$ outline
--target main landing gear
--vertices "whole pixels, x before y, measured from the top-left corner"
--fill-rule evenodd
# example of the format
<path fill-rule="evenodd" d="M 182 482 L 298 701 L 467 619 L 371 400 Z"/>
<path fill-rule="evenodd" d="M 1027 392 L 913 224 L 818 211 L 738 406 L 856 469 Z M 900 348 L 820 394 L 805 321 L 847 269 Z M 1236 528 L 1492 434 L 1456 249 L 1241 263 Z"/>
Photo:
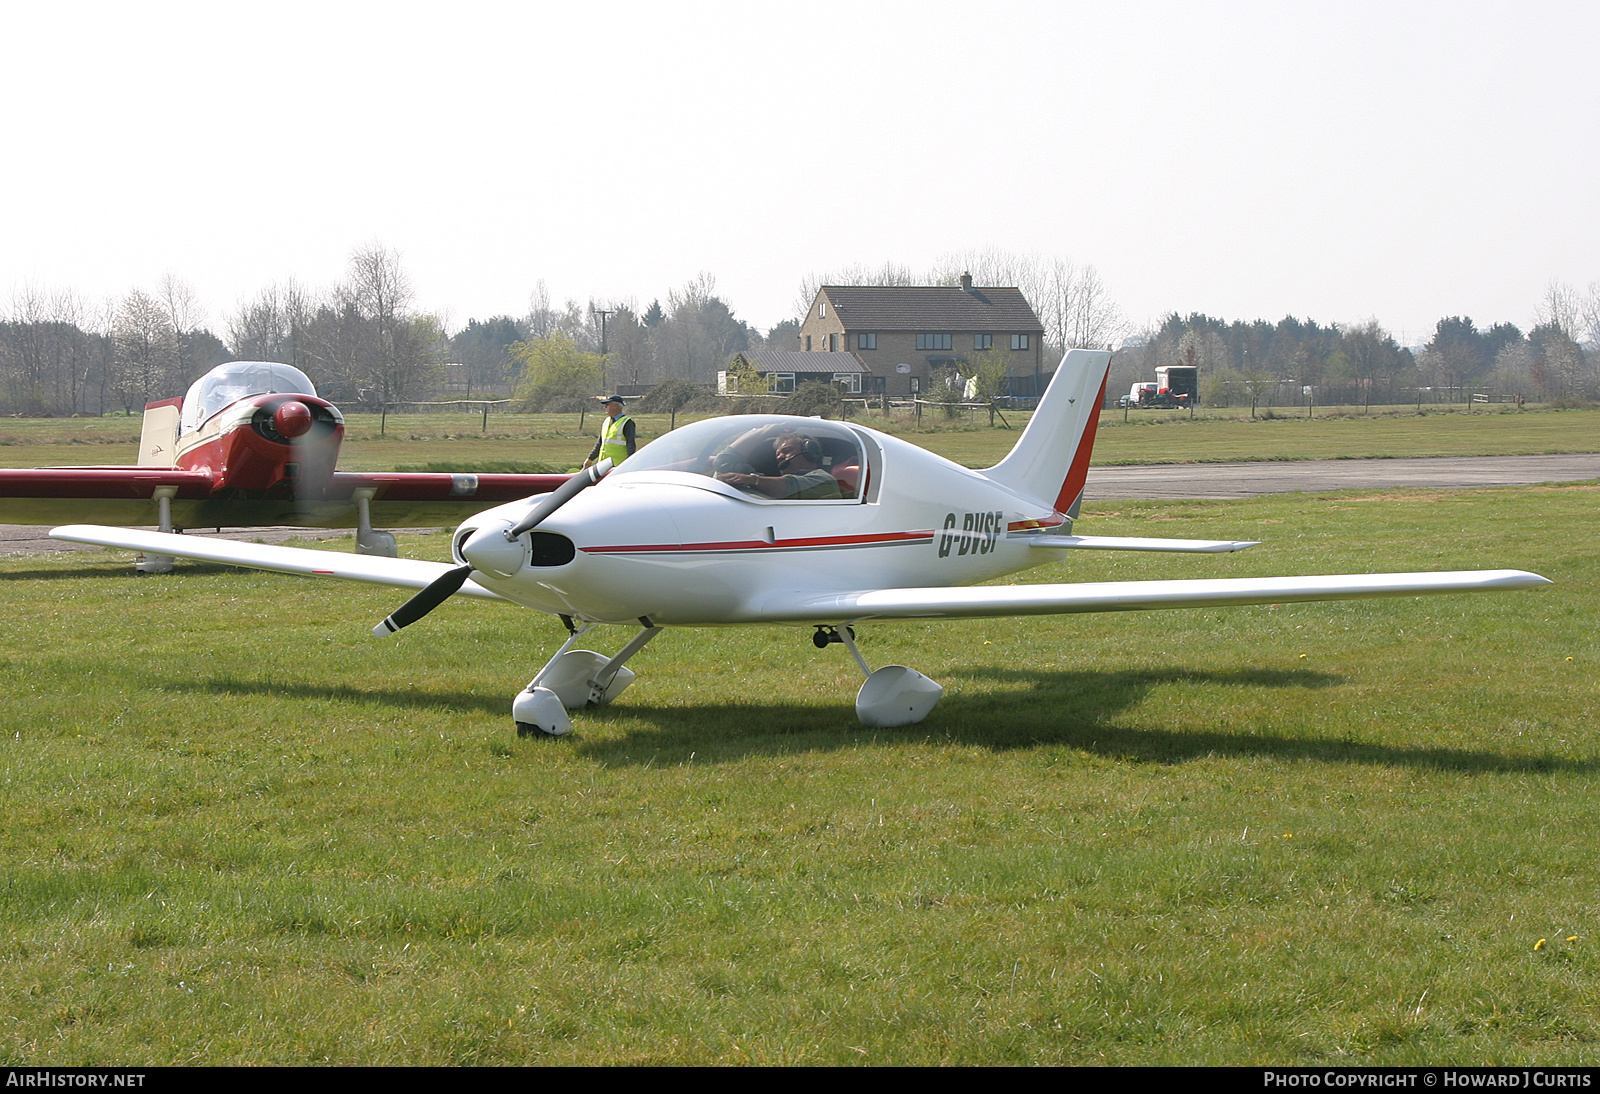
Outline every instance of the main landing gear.
<path fill-rule="evenodd" d="M 140 576 L 171 573 L 174 568 L 174 556 L 149 554 L 142 551 L 135 556 L 135 575 Z M 154 489 L 152 496 L 157 503 L 158 511 L 158 531 L 165 533 L 175 532 L 171 515 L 171 502 L 177 491 L 176 486 L 159 486 Z"/>
<path fill-rule="evenodd" d="M 598 625 L 593 623 L 576 626 L 570 617 L 562 616 L 570 637 L 513 702 L 512 712 L 519 736 L 559 737 L 571 732 L 573 727 L 566 711 L 601 705 L 615 698 L 633 682 L 635 675 L 624 663 L 642 649 L 663 629 L 644 617 L 639 620 L 642 629 L 615 656 L 608 659 L 597 652 L 572 648 L 578 639 Z"/>
<path fill-rule="evenodd" d="M 641 630 L 611 659 L 594 651 L 574 648 L 579 639 L 599 625 L 590 622 L 580 626 L 563 616 L 570 636 L 513 702 L 512 711 L 519 736 L 561 737 L 573 731 L 568 711 L 603 705 L 620 695 L 636 677 L 624 664 L 663 630 L 647 617 L 639 618 Z M 836 643 L 845 645 L 867 679 L 856 695 L 856 717 L 867 727 L 894 727 L 920 723 L 942 698 L 943 686 L 906 666 L 892 665 L 872 671 L 858 650 L 852 628 L 818 625 L 811 640 L 819 650 Z"/>
<path fill-rule="evenodd" d="M 853 628 L 818 625 L 812 638 L 813 644 L 821 650 L 834 643 L 843 643 L 867 678 L 857 694 L 855 707 L 858 719 L 865 725 L 876 727 L 895 727 L 919 723 L 933 710 L 942 696 L 942 686 L 924 675 L 905 666 L 893 665 L 871 670 L 855 645 Z"/>

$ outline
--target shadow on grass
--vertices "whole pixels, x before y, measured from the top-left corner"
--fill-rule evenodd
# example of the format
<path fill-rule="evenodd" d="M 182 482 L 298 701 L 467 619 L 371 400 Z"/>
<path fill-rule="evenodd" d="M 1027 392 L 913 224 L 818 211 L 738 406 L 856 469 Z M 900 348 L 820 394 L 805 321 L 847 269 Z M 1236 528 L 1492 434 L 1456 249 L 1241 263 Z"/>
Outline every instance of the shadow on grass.
<path fill-rule="evenodd" d="M 141 580 L 164 581 L 179 580 L 189 577 L 235 574 L 255 574 L 263 571 L 233 565 L 182 560 L 172 573 L 164 575 L 141 575 L 134 570 L 132 555 L 114 560 L 104 560 L 69 569 L 58 567 L 49 569 L 0 572 L 0 580 L 26 580 L 30 581 L 107 578 L 129 578 Z"/>
<path fill-rule="evenodd" d="M 757 755 L 830 751 L 869 740 L 875 743 L 941 741 L 1002 751 L 1061 745 L 1109 759 L 1137 763 L 1176 764 L 1209 757 L 1260 757 L 1474 773 L 1600 772 L 1600 762 L 1470 749 L 1389 745 L 1350 738 L 1300 735 L 1214 730 L 1171 730 L 1117 725 L 1117 718 L 1141 701 L 1152 688 L 1171 685 L 1320 690 L 1343 682 L 1341 677 L 1310 671 L 1251 669 L 1222 672 L 1175 668 L 1114 672 L 1038 672 L 1008 669 L 976 669 L 951 676 L 1031 686 L 1032 692 L 967 694 L 949 690 L 930 718 L 916 725 L 890 729 L 860 727 L 849 707 L 729 703 L 655 709 L 628 705 L 580 713 L 574 746 L 597 761 L 616 766 L 682 761 L 693 752 L 698 762 L 716 763 Z M 584 720 L 605 722 L 644 721 L 650 728 L 627 731 L 622 737 L 587 741 L 582 734 Z"/>
<path fill-rule="evenodd" d="M 375 688 L 325 685 L 287 681 L 216 677 L 206 680 L 169 680 L 161 685 L 167 691 L 187 691 L 209 696 L 240 695 L 255 695 L 302 700 L 321 700 L 370 704 L 424 710 L 464 710 L 507 715 L 509 728 L 509 697 L 502 695 L 487 695 L 463 691 L 441 691 L 433 689 Z"/>
<path fill-rule="evenodd" d="M 1321 690 L 1344 682 L 1340 676 L 1306 670 L 1246 669 L 1218 672 L 1179 668 L 1109 672 L 1050 672 L 989 668 L 950 673 L 950 677 L 1028 686 L 1031 690 L 965 694 L 952 689 L 924 723 L 891 729 L 861 727 L 846 696 L 839 704 L 717 703 L 664 707 L 623 704 L 574 713 L 575 735 L 548 747 L 572 747 L 597 762 L 620 767 L 682 762 L 719 763 L 759 756 L 829 752 L 868 741 L 878 744 L 937 741 L 1004 751 L 1063 745 L 1098 757 L 1132 763 L 1176 764 L 1209 757 L 1259 757 L 1469 773 L 1600 773 L 1600 762 L 1467 749 L 1389 745 L 1349 738 L 1210 730 L 1171 730 L 1117 725 L 1116 719 L 1157 687 L 1176 685 Z M 172 680 L 164 688 L 213 696 L 252 695 L 371 704 L 418 710 L 460 710 L 507 716 L 507 696 L 458 691 L 340 686 L 216 676 L 204 681 Z M 620 736 L 590 737 L 584 727 L 632 722 L 645 726 L 625 729 Z"/>

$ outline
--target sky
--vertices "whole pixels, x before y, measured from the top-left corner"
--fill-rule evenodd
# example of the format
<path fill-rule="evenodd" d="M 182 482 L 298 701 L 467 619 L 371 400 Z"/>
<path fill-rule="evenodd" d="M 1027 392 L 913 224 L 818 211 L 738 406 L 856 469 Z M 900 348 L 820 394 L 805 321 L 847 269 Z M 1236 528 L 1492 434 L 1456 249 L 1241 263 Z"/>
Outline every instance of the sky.
<path fill-rule="evenodd" d="M 397 251 L 424 307 L 456 329 L 470 318 L 523 313 L 540 279 L 555 299 L 651 302 L 706 271 L 737 316 L 763 329 L 792 316 L 801 278 L 859 263 L 931 268 L 943 254 L 991 247 L 1094 266 L 1128 319 L 1142 325 L 1170 312 L 1352 323 L 1374 318 L 1414 345 L 1446 314 L 1528 325 L 1547 285 L 1600 282 L 1600 86 L 1594 61 L 1600 6 L 1590 3 L 1008 3 L 1004 2 L 700 3 L 172 3 L 4 4 L 0 92 L 9 152 L 0 168 L 0 294 L 68 289 L 100 301 L 175 275 L 193 287 L 218 334 L 240 303 L 276 281 L 331 286 L 356 248 L 377 243 Z"/>

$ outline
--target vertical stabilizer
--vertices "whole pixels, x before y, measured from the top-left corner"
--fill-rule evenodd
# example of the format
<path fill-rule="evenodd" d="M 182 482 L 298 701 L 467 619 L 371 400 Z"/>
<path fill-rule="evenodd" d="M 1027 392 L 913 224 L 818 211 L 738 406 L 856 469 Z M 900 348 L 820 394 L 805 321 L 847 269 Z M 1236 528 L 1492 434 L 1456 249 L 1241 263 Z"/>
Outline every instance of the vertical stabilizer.
<path fill-rule="evenodd" d="M 1063 358 L 1028 425 L 1010 453 L 1000 463 L 982 473 L 1002 486 L 1047 503 L 1065 515 L 1075 506 L 1083 491 L 1110 364 L 1110 350 L 1070 350 Z"/>

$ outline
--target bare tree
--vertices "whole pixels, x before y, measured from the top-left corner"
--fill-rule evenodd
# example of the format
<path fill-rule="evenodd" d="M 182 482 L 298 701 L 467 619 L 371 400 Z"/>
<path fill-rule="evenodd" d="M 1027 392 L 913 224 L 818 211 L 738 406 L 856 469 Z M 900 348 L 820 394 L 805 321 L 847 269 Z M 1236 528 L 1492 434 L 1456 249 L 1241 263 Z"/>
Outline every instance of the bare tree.
<path fill-rule="evenodd" d="M 132 290 L 123 300 L 117 311 L 113 331 L 116 349 L 113 387 L 125 412 L 130 413 L 180 386 L 185 379 L 180 372 L 177 332 L 173 328 L 167 311 L 161 302 L 139 290 Z"/>
<path fill-rule="evenodd" d="M 1585 339 L 1591 346 L 1600 345 L 1600 282 L 1591 282 L 1585 295 L 1581 300 L 1579 306 Z"/>
<path fill-rule="evenodd" d="M 382 402 L 400 401 L 415 391 L 435 373 L 442 355 L 442 334 L 434 317 L 408 312 L 415 295 L 396 252 L 375 242 L 353 252 L 347 278 L 339 293 L 342 315 L 363 333 L 356 362 L 358 378 L 369 384 Z"/>
<path fill-rule="evenodd" d="M 530 338 L 544 338 L 557 331 L 560 315 L 551 306 L 551 299 L 545 282 L 541 277 L 530 295 L 529 310 L 525 322 Z"/>
<path fill-rule="evenodd" d="M 287 361 L 291 353 L 291 324 L 278 287 L 271 284 L 260 291 L 253 300 L 242 303 L 229 320 L 228 329 L 229 342 L 236 353 L 244 360 Z"/>
<path fill-rule="evenodd" d="M 1535 327 L 1542 327 L 1558 331 L 1568 339 L 1576 342 L 1581 336 L 1581 305 L 1577 295 L 1571 287 L 1558 280 L 1552 280 L 1547 284 L 1544 294 L 1535 310 Z"/>
<path fill-rule="evenodd" d="M 177 377 L 185 384 L 196 378 L 215 362 L 226 357 L 226 351 L 205 327 L 205 314 L 192 287 L 169 271 L 160 279 L 155 296 L 167 315 L 168 322 L 175 335 L 174 359 Z"/>

